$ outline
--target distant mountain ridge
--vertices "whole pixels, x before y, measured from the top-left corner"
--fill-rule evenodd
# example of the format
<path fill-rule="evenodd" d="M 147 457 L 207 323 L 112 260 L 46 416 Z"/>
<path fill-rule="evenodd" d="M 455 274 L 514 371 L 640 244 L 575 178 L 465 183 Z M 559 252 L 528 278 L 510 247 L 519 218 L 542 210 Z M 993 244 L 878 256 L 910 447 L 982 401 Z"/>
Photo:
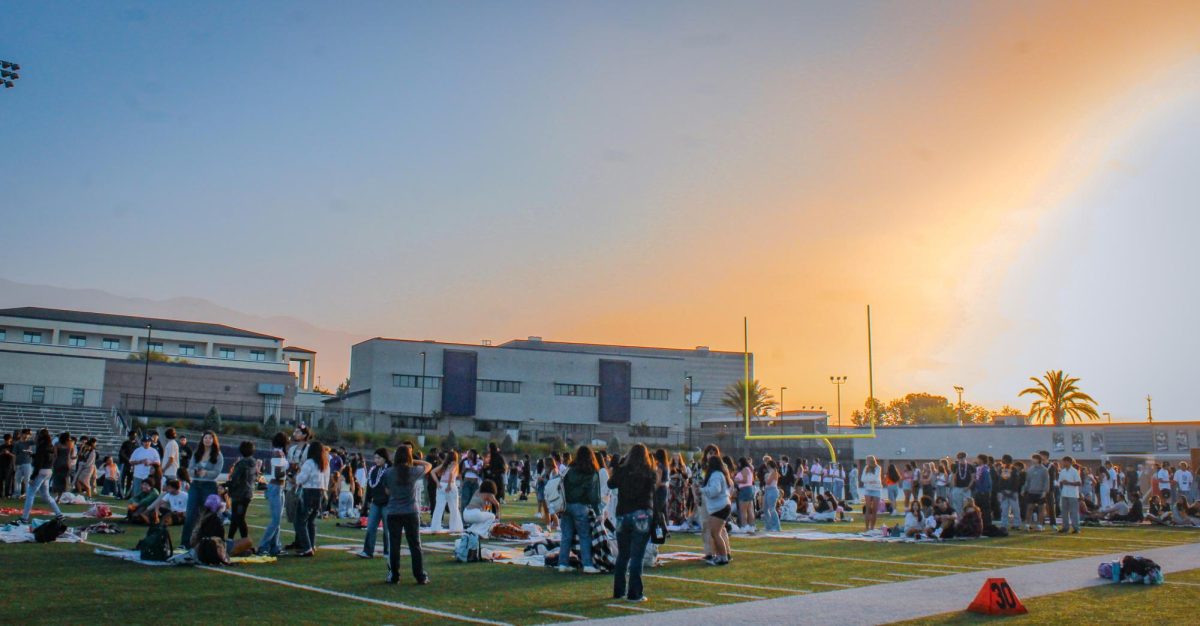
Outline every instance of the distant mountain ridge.
<path fill-rule="evenodd" d="M 286 345 L 298 346 L 317 351 L 317 373 L 324 387 L 332 389 L 349 374 L 350 346 L 371 336 L 321 328 L 292 316 L 259 316 L 224 307 L 202 298 L 178 297 L 161 300 L 121 296 L 97 289 L 68 288 L 20 283 L 0 277 L 0 308 L 30 306 L 164 318 L 224 324 L 247 330 L 283 337 Z"/>

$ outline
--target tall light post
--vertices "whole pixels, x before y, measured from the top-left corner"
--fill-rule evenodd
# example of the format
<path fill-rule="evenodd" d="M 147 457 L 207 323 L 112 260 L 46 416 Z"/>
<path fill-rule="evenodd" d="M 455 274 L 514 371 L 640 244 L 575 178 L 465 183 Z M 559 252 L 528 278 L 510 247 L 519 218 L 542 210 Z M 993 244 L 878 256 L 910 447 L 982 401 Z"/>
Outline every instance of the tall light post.
<path fill-rule="evenodd" d="M 692 435 L 693 431 L 693 413 L 694 399 L 693 376 L 685 374 L 685 378 L 687 381 L 687 389 L 686 398 L 688 410 L 688 429 L 687 436 L 689 455 L 692 449 L 693 441 Z"/>
<path fill-rule="evenodd" d="M 778 413 L 779 420 L 780 424 L 780 434 L 782 435 L 784 432 L 783 422 L 784 416 L 784 393 L 788 387 L 780 387 L 780 407 Z"/>
<path fill-rule="evenodd" d="M 1152 397 L 1149 395 L 1146 396 L 1147 406 L 1147 415 L 1148 423 L 1153 423 L 1152 406 Z"/>
<path fill-rule="evenodd" d="M 1107 422 L 1111 424 L 1112 422 L 1112 416 L 1110 412 L 1104 412 L 1103 415 L 1107 418 Z"/>
<path fill-rule="evenodd" d="M 148 381 L 148 371 L 150 360 L 150 341 L 152 334 L 152 325 L 148 324 L 146 325 L 147 331 L 145 352 L 144 375 L 143 390 L 142 415 L 145 416 L 146 412 Z"/>
<path fill-rule="evenodd" d="M 841 404 L 840 393 L 841 387 L 847 380 L 847 376 L 830 376 L 830 382 L 837 386 L 837 425 L 840 432 L 841 426 Z"/>
<path fill-rule="evenodd" d="M 958 426 L 963 427 L 962 396 L 964 391 L 964 387 L 955 385 L 954 388 L 958 395 Z"/>
<path fill-rule="evenodd" d="M 427 355 L 425 351 L 421 351 L 420 354 L 422 361 L 421 376 L 419 381 L 420 393 L 420 419 L 422 426 L 424 422 L 425 410 L 425 391 L 426 361 Z"/>

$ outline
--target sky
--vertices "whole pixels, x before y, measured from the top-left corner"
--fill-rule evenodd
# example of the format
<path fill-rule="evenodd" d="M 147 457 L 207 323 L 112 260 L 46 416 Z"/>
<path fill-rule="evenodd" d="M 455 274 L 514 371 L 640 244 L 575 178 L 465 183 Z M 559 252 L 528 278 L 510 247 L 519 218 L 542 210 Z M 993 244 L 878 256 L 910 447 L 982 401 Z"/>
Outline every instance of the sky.
<path fill-rule="evenodd" d="M 1195 324 L 1200 142 L 1200 5 L 1194 2 L 851 2 L 457 3 L 401 2 L 110 3 L 13 1 L 5 4 L 0 56 L 23 64 L 17 88 L 1 91 L 0 276 L 12 280 L 154 298 L 193 296 L 259 315 L 292 315 L 325 327 L 368 335 L 473 342 L 537 335 L 556 340 L 741 350 L 743 317 L 748 317 L 758 376 L 769 388 L 787 387 L 788 406 L 834 406 L 830 375 L 846 375 L 845 412 L 867 398 L 865 306 L 872 305 L 876 396 L 886 399 L 917 390 L 951 396 L 954 384 L 966 387 L 964 400 L 991 406 L 1028 406 L 1016 393 L 1036 374 L 1064 368 L 1117 420 L 1142 418 L 1151 393 L 1156 419 L 1200 419 L 1187 392 L 1199 347 Z"/>

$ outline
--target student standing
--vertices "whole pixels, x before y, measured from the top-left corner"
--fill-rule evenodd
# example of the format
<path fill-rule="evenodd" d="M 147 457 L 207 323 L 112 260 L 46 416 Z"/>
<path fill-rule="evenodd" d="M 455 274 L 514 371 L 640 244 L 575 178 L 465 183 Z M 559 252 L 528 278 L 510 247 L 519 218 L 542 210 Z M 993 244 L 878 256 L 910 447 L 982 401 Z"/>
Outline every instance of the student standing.
<path fill-rule="evenodd" d="M 229 529 L 229 539 L 235 539 L 235 533 L 240 533 L 243 539 L 248 538 L 248 526 L 246 522 L 246 516 L 253 497 L 258 477 L 257 463 L 253 457 L 254 453 L 254 444 L 250 441 L 243 441 L 239 447 L 240 458 L 230 470 L 227 488 L 231 503 L 232 513 Z M 173 442 L 169 439 L 168 446 Z"/>
<path fill-rule="evenodd" d="M 367 510 L 367 528 L 363 548 L 357 555 L 362 558 L 373 558 L 377 532 L 379 525 L 384 525 L 384 555 L 389 554 L 390 544 L 386 524 L 386 508 L 389 498 L 387 486 L 384 480 L 387 470 L 391 466 L 387 448 L 380 448 L 375 451 L 372 465 L 366 474 L 364 500 Z"/>
<path fill-rule="evenodd" d="M 726 565 L 729 561 L 729 543 L 725 525 L 732 512 L 729 494 L 733 480 L 720 456 L 713 454 L 707 460 L 702 482 L 701 494 L 706 515 L 704 526 L 708 545 L 712 550 L 712 558 L 705 561 L 712 565 Z"/>
<path fill-rule="evenodd" d="M 1078 534 L 1080 530 L 1080 519 L 1079 504 L 1081 481 L 1079 470 L 1075 465 L 1072 457 L 1064 456 L 1059 472 L 1059 481 L 1061 497 L 1061 507 L 1063 519 L 1063 523 L 1059 533 L 1066 533 L 1069 525 L 1073 534 Z"/>
<path fill-rule="evenodd" d="M 562 478 L 565 506 L 560 517 L 561 539 L 558 566 L 558 572 L 571 571 L 566 558 L 574 541 L 578 538 L 581 563 L 585 574 L 601 573 L 594 565 L 592 557 L 592 540 L 589 514 L 598 514 L 601 505 L 598 473 L 599 467 L 592 450 L 587 446 L 580 446 L 566 473 Z"/>
<path fill-rule="evenodd" d="M 49 482 L 53 472 L 56 450 L 49 431 L 44 428 L 38 431 L 35 449 L 32 459 L 33 473 L 33 478 L 29 488 L 26 492 L 24 508 L 20 520 L 28 525 L 35 496 L 40 495 L 50 506 L 57 517 L 62 517 L 62 513 L 54 499 L 49 494 Z"/>
<path fill-rule="evenodd" d="M 865 530 L 869 531 L 875 528 L 880 503 L 883 493 L 883 486 L 881 469 L 876 458 L 872 455 L 867 457 L 865 465 L 861 474 L 860 487 L 864 502 L 864 512 Z"/>
<path fill-rule="evenodd" d="M 283 492 L 288 466 L 286 455 L 287 436 L 281 432 L 277 432 L 272 439 L 272 449 L 267 472 L 268 482 L 265 495 L 270 515 L 270 520 L 265 530 L 258 549 L 259 553 L 276 556 L 282 551 L 282 542 L 280 538 L 280 528 L 284 503 L 284 496 Z M 181 463 L 181 473 L 186 471 Z"/>
<path fill-rule="evenodd" d="M 460 461 L 457 451 L 450 450 L 445 453 L 444 461 L 432 472 L 436 485 L 435 502 L 431 523 L 431 527 L 434 532 L 440 532 L 442 528 L 442 516 L 448 510 L 450 516 L 449 531 L 455 533 L 463 531 L 463 523 L 459 506 L 457 480 Z"/>
<path fill-rule="evenodd" d="M 216 433 L 210 430 L 204 432 L 193 461 L 192 481 L 188 494 L 188 507 L 181 540 L 185 548 L 194 547 L 187 543 L 192 536 L 193 527 L 201 512 L 208 496 L 217 493 L 217 479 L 224 466 L 224 460 Z M 151 450 L 154 454 L 157 460 L 157 453 Z"/>
<path fill-rule="evenodd" d="M 653 462 L 645 445 L 639 443 L 634 445 L 619 466 L 615 467 L 609 481 L 609 487 L 617 490 L 617 506 L 616 510 L 618 554 L 616 559 L 613 598 L 623 598 L 633 602 L 643 602 L 647 599 L 644 593 L 641 574 L 646 546 L 650 538 L 653 509 L 653 491 L 656 479 Z"/>
<path fill-rule="evenodd" d="M 162 471 L 164 480 L 168 480 L 177 478 L 180 467 L 180 454 L 179 447 L 176 437 L 176 432 L 174 428 L 167 428 L 165 432 L 167 442 L 163 448 L 162 467 Z"/>
<path fill-rule="evenodd" d="M 30 482 L 33 475 L 33 453 L 34 445 L 30 428 L 26 428 L 21 430 L 14 445 L 15 463 L 14 496 L 23 498 L 30 487 Z"/>
<path fill-rule="evenodd" d="M 768 459 L 765 464 L 765 470 L 763 476 L 764 500 L 763 509 L 764 531 L 769 532 L 777 532 L 781 530 L 780 520 L 777 508 L 780 492 L 778 485 L 780 478 L 779 471 L 775 461 Z"/>
<path fill-rule="evenodd" d="M 386 525 L 389 536 L 388 574 L 386 583 L 397 584 L 400 578 L 399 569 L 401 552 L 400 543 L 403 538 L 407 540 L 414 577 L 418 585 L 428 584 L 429 576 L 424 570 L 419 534 L 420 524 L 415 484 L 423 479 L 432 467 L 428 462 L 413 459 L 413 449 L 406 445 L 397 447 L 392 467 L 387 471 L 386 481 L 389 494 Z"/>
<path fill-rule="evenodd" d="M 319 515 L 322 497 L 328 487 L 330 466 L 327 449 L 319 442 L 314 441 L 307 445 L 307 457 L 296 476 L 296 480 L 300 493 L 295 522 L 296 549 L 301 557 L 315 557 L 316 541 L 316 520 Z"/>

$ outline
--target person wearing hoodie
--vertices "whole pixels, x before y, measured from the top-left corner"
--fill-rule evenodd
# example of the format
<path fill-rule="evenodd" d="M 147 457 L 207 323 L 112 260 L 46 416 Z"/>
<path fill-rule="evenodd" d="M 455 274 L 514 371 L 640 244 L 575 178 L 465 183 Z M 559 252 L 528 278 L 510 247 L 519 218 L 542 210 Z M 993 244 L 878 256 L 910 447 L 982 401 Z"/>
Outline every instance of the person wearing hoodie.
<path fill-rule="evenodd" d="M 1040 453 L 1035 453 L 1032 457 L 1032 463 L 1026 471 L 1024 484 L 1020 490 L 1025 499 L 1027 509 L 1024 530 L 1028 531 L 1036 525 L 1036 530 L 1041 531 L 1042 527 L 1038 515 L 1050 486 L 1049 472 L 1044 464 L 1044 460 Z"/>

